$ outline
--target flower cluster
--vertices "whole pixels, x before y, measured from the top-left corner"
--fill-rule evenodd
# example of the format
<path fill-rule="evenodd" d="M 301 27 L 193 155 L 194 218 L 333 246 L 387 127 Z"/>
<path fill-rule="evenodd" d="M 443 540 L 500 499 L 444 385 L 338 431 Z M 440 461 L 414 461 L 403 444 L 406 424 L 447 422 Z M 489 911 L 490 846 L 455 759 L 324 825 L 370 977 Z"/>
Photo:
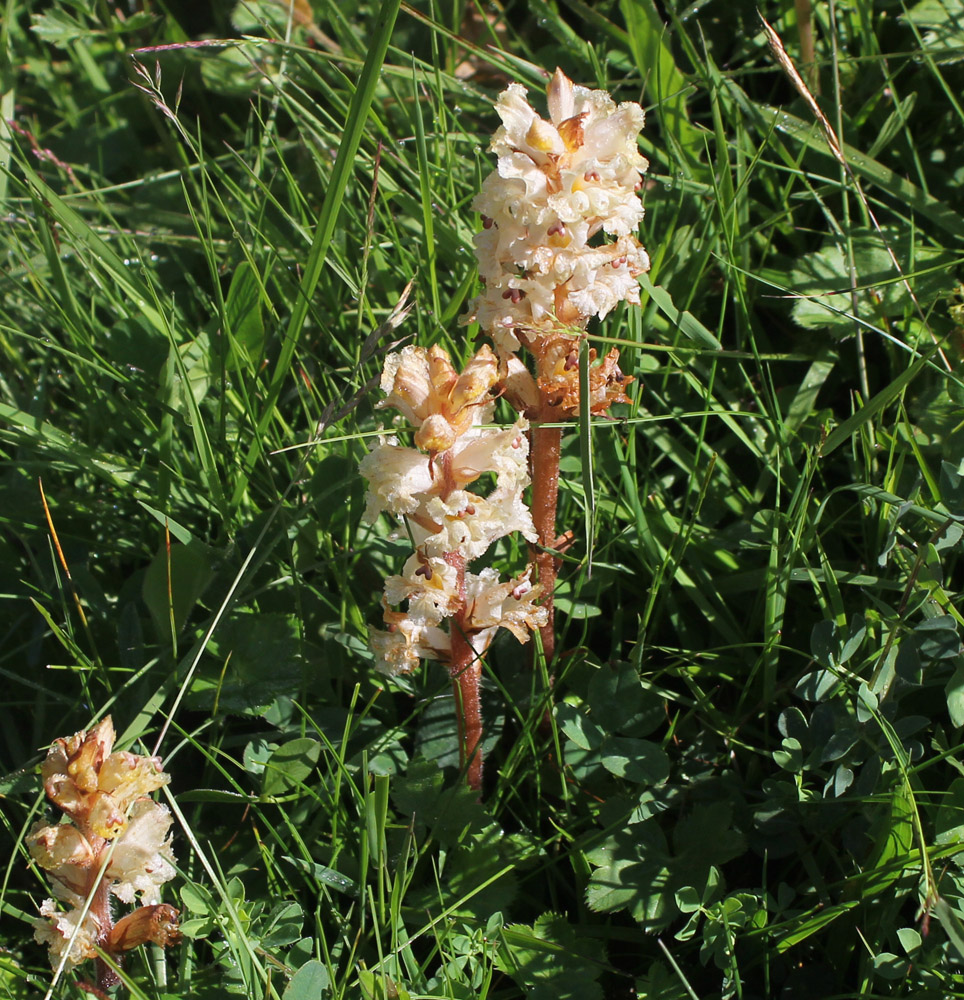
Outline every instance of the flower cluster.
<path fill-rule="evenodd" d="M 633 234 L 644 216 L 638 194 L 648 162 L 638 153 L 637 138 L 645 116 L 638 103 L 615 104 L 608 93 L 576 86 L 557 68 L 548 90 L 549 121 L 543 120 L 527 102 L 525 88 L 513 83 L 501 94 L 495 107 L 502 121 L 489 146 L 498 157 L 498 168 L 486 178 L 473 206 L 483 216 L 483 230 L 475 238 L 479 270 L 485 290 L 473 303 L 471 316 L 493 340 L 503 358 L 525 344 L 537 358 L 537 384 L 558 414 L 572 415 L 578 403 L 577 340 L 592 317 L 604 318 L 620 301 L 639 303 L 638 275 L 649 268 L 649 258 Z M 591 371 L 592 412 L 602 412 L 614 401 L 627 401 L 623 389 L 628 380 L 619 370 L 615 350 Z"/>
<path fill-rule="evenodd" d="M 53 742 L 41 770 L 46 795 L 70 820 L 56 825 L 35 824 L 28 837 L 29 852 L 38 865 L 51 874 L 54 899 L 44 900 L 36 926 L 35 939 L 49 946 L 52 967 L 98 957 L 98 950 L 114 956 L 147 941 L 163 945 L 175 943 L 179 937 L 177 910 L 158 903 L 160 886 L 174 876 L 169 833 L 172 818 L 166 807 L 153 801 L 148 795 L 169 781 L 158 760 L 125 752 L 112 752 L 115 736 L 110 716 L 93 728 Z M 138 900 L 142 905 L 114 925 L 109 895 L 129 904 Z"/>
<path fill-rule="evenodd" d="M 414 448 L 387 437 L 361 462 L 360 471 L 369 481 L 367 520 L 386 510 L 404 522 L 416 549 L 399 575 L 387 579 L 383 599 L 385 630 L 374 630 L 371 641 L 383 673 L 410 673 L 422 658 L 445 662 L 455 683 L 463 765 L 470 788 L 481 788 L 480 659 L 500 626 L 523 642 L 538 628 L 547 663 L 554 653 L 552 595 L 556 573 L 555 532 L 562 422 L 580 410 L 580 349 L 590 319 L 605 316 L 621 301 L 639 303 L 638 275 L 649 268 L 649 259 L 634 235 L 644 213 L 637 195 L 647 163 L 636 146 L 644 115 L 637 103 L 615 104 L 607 93 L 578 87 L 558 69 L 549 84 L 549 121 L 542 119 L 527 102 L 525 88 L 512 83 L 495 105 L 502 122 L 490 145 L 499 163 L 473 203 L 485 225 L 475 242 L 483 293 L 474 300 L 466 321 L 477 320 L 497 349 L 481 348 L 460 375 L 443 349 L 411 346 L 387 358 L 381 381 L 383 407 L 394 407 L 414 428 Z M 630 379 L 621 372 L 615 348 L 599 359 L 589 350 L 588 401 L 590 413 L 603 414 L 613 402 L 628 401 L 624 389 Z M 532 544 L 528 571 L 504 583 L 492 568 L 473 574 L 466 568 L 498 539 L 517 532 Z M 510 427 L 490 427 L 496 392 L 523 415 Z M 535 358 L 534 372 L 514 353 L 524 344 Z M 495 486 L 488 494 L 475 483 L 494 475 Z M 531 510 L 522 499 L 531 476 Z"/>
<path fill-rule="evenodd" d="M 529 631 L 545 621 L 545 611 L 534 603 L 540 591 L 530 585 L 528 573 L 502 584 L 494 570 L 485 569 L 477 575 L 466 571 L 466 564 L 482 555 L 498 539 L 517 531 L 531 541 L 535 536 L 531 517 L 521 495 L 528 484 L 526 422 L 522 417 L 508 428 L 487 428 L 496 403 L 490 391 L 500 379 L 498 359 L 488 346 L 480 349 L 459 375 L 444 349 L 409 346 L 387 358 L 380 385 L 386 396 L 378 406 L 395 408 L 415 429 L 414 448 L 402 446 L 395 437 L 385 439 L 361 461 L 360 472 L 370 483 L 366 519 L 372 520 L 385 510 L 405 521 L 416 548 L 400 574 L 387 579 L 383 599 L 386 630 L 373 632 L 372 643 L 384 673 L 410 673 L 421 659 L 440 660 L 453 667 L 453 633 L 439 627 L 444 619 L 453 619 L 459 638 L 465 638 L 475 659 L 484 653 L 499 627 L 504 627 L 525 643 Z M 485 497 L 469 488 L 488 472 L 496 477 L 494 489 Z M 406 601 L 406 612 L 391 610 Z"/>

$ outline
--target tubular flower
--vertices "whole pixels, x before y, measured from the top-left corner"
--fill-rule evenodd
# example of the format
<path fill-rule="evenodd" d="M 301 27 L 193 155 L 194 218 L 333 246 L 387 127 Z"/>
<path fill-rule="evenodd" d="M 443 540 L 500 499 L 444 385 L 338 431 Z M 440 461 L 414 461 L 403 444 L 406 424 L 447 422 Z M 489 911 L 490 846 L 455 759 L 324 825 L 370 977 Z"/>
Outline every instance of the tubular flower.
<path fill-rule="evenodd" d="M 448 633 L 436 627 L 427 625 L 402 612 L 393 612 L 386 606 L 384 618 L 389 630 L 371 630 L 370 642 L 377 659 L 376 665 L 379 671 L 389 676 L 412 673 L 422 659 L 448 662 L 451 652 L 451 642 Z"/>
<path fill-rule="evenodd" d="M 455 621 L 462 637 L 505 626 L 523 642 L 529 637 L 525 627 L 537 627 L 544 615 L 534 604 L 520 617 L 515 607 L 504 622 L 492 611 L 483 625 L 476 625 L 466 604 L 475 578 L 464 568 L 501 538 L 517 531 L 532 542 L 536 536 L 522 493 L 528 484 L 526 422 L 522 417 L 508 428 L 487 428 L 496 403 L 490 391 L 500 379 L 498 359 L 489 347 L 482 347 L 459 374 L 444 349 L 409 346 L 386 359 L 380 386 L 386 395 L 378 407 L 395 407 L 414 427 L 415 448 L 401 446 L 395 437 L 384 439 L 360 462 L 360 471 L 369 483 L 366 518 L 371 521 L 384 510 L 405 521 L 417 548 L 400 574 L 385 581 L 385 631 L 374 630 L 371 641 L 383 673 L 409 673 L 421 658 L 451 661 L 451 636 L 438 626 L 447 618 Z M 485 475 L 495 476 L 495 487 L 486 497 L 469 488 Z M 391 610 L 407 602 L 406 612 Z"/>
<path fill-rule="evenodd" d="M 46 795 L 71 821 L 54 825 L 36 824 L 26 839 L 33 860 L 51 875 L 53 895 L 68 908 L 62 911 L 54 899 L 45 900 L 35 925 L 35 940 L 49 945 L 51 965 L 56 968 L 64 958 L 70 966 L 97 956 L 97 949 L 113 954 L 149 940 L 162 944 L 177 941 L 177 911 L 169 906 L 158 906 L 160 886 L 175 875 L 169 832 L 172 821 L 168 808 L 151 800 L 148 794 L 170 781 L 158 758 L 112 751 L 115 733 L 109 716 L 93 728 L 53 742 L 41 769 Z M 125 903 L 144 903 L 132 915 L 150 912 L 126 924 L 120 946 L 111 912 L 110 895 Z M 156 936 L 138 936 L 140 930 L 160 935 L 163 928 L 163 942 Z"/>
<path fill-rule="evenodd" d="M 416 444 L 425 451 L 441 452 L 472 427 L 484 423 L 491 418 L 494 402 L 488 391 L 498 382 L 498 366 L 496 356 L 485 346 L 472 358 L 461 375 L 455 370 L 447 353 L 436 345 L 427 350 L 408 345 L 401 352 L 387 357 L 381 379 L 381 387 L 387 397 L 377 404 L 378 408 L 394 407 L 417 428 Z"/>
<path fill-rule="evenodd" d="M 466 596 L 468 605 L 467 630 L 472 639 L 472 644 L 477 653 L 484 652 L 494 635 L 497 628 L 502 627 L 513 633 L 520 642 L 527 641 L 528 631 L 545 623 L 546 610 L 534 604 L 541 592 L 540 587 L 530 584 L 530 571 L 526 570 L 521 576 L 505 583 L 499 583 L 497 572 L 487 567 L 478 575 L 469 575 L 466 579 Z"/>
<path fill-rule="evenodd" d="M 78 898 L 78 903 L 65 912 L 59 909 L 53 899 L 44 899 L 40 909 L 41 917 L 35 921 L 35 940 L 39 943 L 48 945 L 51 967 L 56 968 L 61 962 L 66 952 L 68 965 L 75 965 L 87 959 L 96 958 L 96 945 L 101 929 L 97 921 L 89 912 L 81 919 L 83 900 Z"/>
<path fill-rule="evenodd" d="M 647 254 L 634 236 L 644 213 L 637 193 L 649 163 L 638 153 L 637 136 L 645 121 L 640 105 L 629 102 L 616 105 L 607 93 L 576 86 L 557 68 L 548 89 L 549 121 L 543 120 L 529 104 L 523 86 L 512 83 L 499 97 L 495 108 L 502 121 L 489 146 L 498 158 L 497 169 L 487 177 L 472 206 L 482 215 L 484 228 L 475 238 L 479 272 L 486 289 L 473 302 L 469 319 L 478 321 L 504 358 L 525 345 L 535 354 L 540 383 L 545 374 L 541 360 L 544 351 L 564 338 L 575 346 L 592 317 L 604 318 L 620 301 L 639 303 L 638 275 L 650 268 Z M 598 374 L 591 404 L 593 412 L 602 412 L 613 402 L 624 400 L 625 376 L 615 383 L 609 379 L 610 369 Z M 571 392 L 561 392 L 558 415 L 575 413 Z M 574 363 L 565 382 L 578 381 Z"/>

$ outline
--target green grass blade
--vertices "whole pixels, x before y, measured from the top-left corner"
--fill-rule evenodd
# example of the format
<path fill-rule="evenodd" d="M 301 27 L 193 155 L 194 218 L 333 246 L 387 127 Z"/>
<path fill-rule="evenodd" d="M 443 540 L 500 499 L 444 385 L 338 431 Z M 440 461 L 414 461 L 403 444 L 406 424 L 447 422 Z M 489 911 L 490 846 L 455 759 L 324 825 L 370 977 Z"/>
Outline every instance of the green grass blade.
<path fill-rule="evenodd" d="M 375 17 L 365 62 L 355 87 L 346 117 L 344 129 L 318 220 L 312 245 L 292 309 L 279 355 L 269 386 L 254 440 L 246 457 L 245 468 L 251 469 L 262 451 L 264 434 L 275 415 L 275 407 L 288 377 L 309 307 L 324 266 L 339 217 L 346 189 L 355 167 L 355 157 L 362 139 L 400 5 L 401 0 L 383 0 Z M 231 506 L 238 505 L 243 484 L 239 484 Z"/>

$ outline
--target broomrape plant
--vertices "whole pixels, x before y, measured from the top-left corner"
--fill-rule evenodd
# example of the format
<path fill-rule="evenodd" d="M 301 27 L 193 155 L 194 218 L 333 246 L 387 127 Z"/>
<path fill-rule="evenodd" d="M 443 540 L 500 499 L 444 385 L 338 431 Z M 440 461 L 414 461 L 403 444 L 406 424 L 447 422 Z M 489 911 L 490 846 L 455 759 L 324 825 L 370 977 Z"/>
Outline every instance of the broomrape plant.
<path fill-rule="evenodd" d="M 648 163 L 638 152 L 637 137 L 645 121 L 638 103 L 615 104 L 608 93 L 576 86 L 557 68 L 548 88 L 549 121 L 542 120 L 527 101 L 525 88 L 513 83 L 500 96 L 495 107 L 502 121 L 489 147 L 498 157 L 498 168 L 487 177 L 473 205 L 483 218 L 483 230 L 474 240 L 484 292 L 474 301 L 469 319 L 476 320 L 495 343 L 508 378 L 506 393 L 510 403 L 531 421 L 532 508 L 538 547 L 533 550 L 534 573 L 544 590 L 547 621 L 541 628 L 543 651 L 551 663 L 555 648 L 552 595 L 556 573 L 556 515 L 562 422 L 573 419 L 580 407 L 579 349 L 590 319 L 603 318 L 621 301 L 639 304 L 638 275 L 649 268 L 649 258 L 633 234 L 644 216 L 638 195 Z M 597 363 L 595 350 L 589 350 L 589 413 L 601 416 L 614 402 L 630 402 L 624 391 L 630 380 L 618 367 L 618 350 L 613 348 Z M 534 377 L 514 353 L 524 345 L 533 357 Z"/>
<path fill-rule="evenodd" d="M 50 874 L 53 897 L 44 901 L 35 924 L 35 940 L 48 945 L 51 965 L 54 970 L 96 959 L 97 988 L 102 992 L 119 981 L 104 955 L 117 964 L 124 952 L 148 941 L 165 947 L 180 940 L 177 909 L 159 902 L 160 887 L 175 875 L 169 832 L 172 820 L 168 809 L 148 796 L 169 781 L 157 758 L 112 751 L 116 734 L 109 715 L 93 728 L 54 741 L 41 768 L 46 795 L 69 821 L 52 825 L 37 822 L 26 839 L 32 859 Z M 111 896 L 126 904 L 142 904 L 114 923 Z"/>
<path fill-rule="evenodd" d="M 637 137 L 645 118 L 638 103 L 615 104 L 607 93 L 576 86 L 557 68 L 548 89 L 549 122 L 528 104 L 524 87 L 511 83 L 495 104 L 502 123 L 489 145 L 499 160 L 473 204 L 484 224 L 474 242 L 483 292 L 473 302 L 466 322 L 476 321 L 496 347 L 479 349 L 460 375 L 443 349 L 411 346 L 387 358 L 381 379 L 382 407 L 393 407 L 415 428 L 413 449 L 387 437 L 362 461 L 360 471 L 369 482 L 367 520 L 386 510 L 405 522 L 416 549 L 401 573 L 386 580 L 383 600 L 386 631 L 373 631 L 371 640 L 381 670 L 389 674 L 409 673 L 422 658 L 446 663 L 456 690 L 462 763 L 472 789 L 482 787 L 480 690 L 481 660 L 500 626 L 525 643 L 531 630 L 539 629 L 547 661 L 555 653 L 552 594 L 556 576 L 555 528 L 562 421 L 573 419 L 580 407 L 579 349 L 591 318 L 604 318 L 621 300 L 639 304 L 638 275 L 649 268 L 649 259 L 634 235 L 644 213 L 637 194 L 647 162 L 638 152 Z M 532 565 L 515 579 L 503 583 L 491 567 L 473 575 L 466 568 L 499 538 L 519 531 L 532 548 Z M 589 413 L 602 415 L 614 402 L 629 402 L 624 390 L 631 379 L 620 371 L 615 347 L 600 360 L 589 350 Z M 496 394 L 503 395 L 521 415 L 509 428 L 490 427 Z M 485 498 L 466 489 L 488 471 L 496 474 L 496 488 Z M 533 372 L 516 354 L 524 345 L 533 357 Z M 522 498 L 531 478 L 532 510 Z"/>
<path fill-rule="evenodd" d="M 394 407 L 415 427 L 414 448 L 404 447 L 393 437 L 384 440 L 362 460 L 360 471 L 369 481 L 367 519 L 372 520 L 385 509 L 406 522 L 416 547 L 400 575 L 386 580 L 383 600 L 386 631 L 373 631 L 371 639 L 381 669 L 388 674 L 409 673 L 422 658 L 443 661 L 453 678 L 459 713 L 461 755 L 471 787 L 481 787 L 481 718 L 479 698 L 481 659 L 500 626 L 509 630 L 522 642 L 547 619 L 546 609 L 535 604 L 542 590 L 531 586 L 529 571 L 504 584 L 491 567 L 473 575 L 466 566 L 485 552 L 493 542 L 518 530 L 530 541 L 536 538 L 531 517 L 521 495 L 528 484 L 526 422 L 522 417 L 507 429 L 487 427 L 496 403 L 490 391 L 499 382 L 498 359 L 487 346 L 478 351 L 460 375 L 443 349 L 411 346 L 387 358 L 380 387 L 388 396 L 377 405 Z M 486 498 L 466 489 L 488 471 L 496 475 L 496 487 Z M 445 618 L 451 621 L 447 631 L 438 627 Z M 391 609 L 406 600 L 406 612 Z"/>

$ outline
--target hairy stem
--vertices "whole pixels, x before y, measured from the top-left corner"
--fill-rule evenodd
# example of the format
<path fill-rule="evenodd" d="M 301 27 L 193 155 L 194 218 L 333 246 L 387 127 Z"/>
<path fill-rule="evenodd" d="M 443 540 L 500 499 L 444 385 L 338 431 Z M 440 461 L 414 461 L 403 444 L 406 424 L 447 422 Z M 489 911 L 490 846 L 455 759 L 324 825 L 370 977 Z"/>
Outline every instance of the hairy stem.
<path fill-rule="evenodd" d="M 482 737 L 482 725 L 480 691 L 481 665 L 473 650 L 456 625 L 452 634 L 452 660 L 450 667 L 457 709 L 460 743 L 460 764 L 465 772 L 468 785 L 474 791 L 481 791 L 483 762 L 481 741 Z"/>
<path fill-rule="evenodd" d="M 532 494 L 531 511 L 537 536 L 537 547 L 533 556 L 538 582 L 543 588 L 542 604 L 548 611 L 547 623 L 539 628 L 546 662 L 551 664 L 555 651 L 554 604 L 553 596 L 557 568 L 554 548 L 556 536 L 556 518 L 558 495 L 561 428 L 536 423 L 531 429 L 531 466 Z"/>
<path fill-rule="evenodd" d="M 89 911 L 99 928 L 98 943 L 105 951 L 109 951 L 109 940 L 111 931 L 113 927 L 113 921 L 110 908 L 109 885 L 107 877 L 100 877 L 95 887 Z M 119 978 L 114 970 L 102 959 L 98 957 L 95 962 L 98 989 L 105 992 L 113 987 L 119 982 Z M 104 848 L 105 852 L 109 845 L 105 844 Z"/>
<path fill-rule="evenodd" d="M 481 663 L 465 633 L 466 620 L 465 593 L 465 558 L 459 551 L 445 554 L 445 561 L 457 569 L 458 581 L 457 588 L 462 605 L 454 616 L 450 632 L 451 646 L 451 657 L 448 668 L 453 682 L 459 738 L 461 767 L 465 772 L 468 785 L 473 791 L 480 792 L 482 783 L 482 722 L 480 688 L 481 682 Z"/>

